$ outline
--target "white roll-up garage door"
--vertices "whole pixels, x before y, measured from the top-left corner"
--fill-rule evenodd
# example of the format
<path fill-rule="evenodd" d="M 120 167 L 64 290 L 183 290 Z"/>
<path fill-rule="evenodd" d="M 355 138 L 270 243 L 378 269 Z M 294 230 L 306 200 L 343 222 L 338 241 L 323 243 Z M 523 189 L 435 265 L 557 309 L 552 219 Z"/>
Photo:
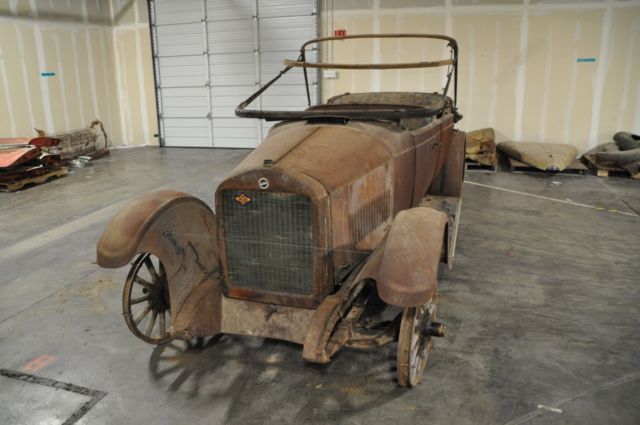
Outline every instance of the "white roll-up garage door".
<path fill-rule="evenodd" d="M 258 120 L 237 118 L 234 113 L 236 106 L 276 75 L 283 67 L 282 58 L 297 59 L 302 42 L 317 37 L 317 0 L 155 0 L 150 3 L 153 48 L 161 141 L 164 146 L 253 148 L 259 144 L 271 124 Z M 301 110 L 307 107 L 307 101 L 304 80 L 300 69 L 292 69 L 249 107 L 253 109 Z M 317 71 L 309 70 L 312 105 L 317 101 L 318 91 Z M 316 59 L 316 50 L 307 53 L 307 59 L 311 61 Z"/>

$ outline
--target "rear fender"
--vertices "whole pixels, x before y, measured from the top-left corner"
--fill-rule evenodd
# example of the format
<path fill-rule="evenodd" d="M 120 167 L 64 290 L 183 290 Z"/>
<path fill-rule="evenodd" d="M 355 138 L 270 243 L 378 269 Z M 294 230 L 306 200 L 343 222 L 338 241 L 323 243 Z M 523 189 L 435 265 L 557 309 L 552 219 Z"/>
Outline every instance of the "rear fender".
<path fill-rule="evenodd" d="M 216 334 L 220 330 L 221 295 L 216 238 L 215 215 L 205 203 L 189 194 L 173 191 L 158 191 L 141 196 L 128 204 L 111 220 L 97 244 L 97 261 L 100 266 L 107 268 L 125 267 L 138 253 L 149 253 L 158 257 L 162 262 L 167 274 L 171 306 L 173 332 L 189 337 Z"/>
<path fill-rule="evenodd" d="M 367 278 L 376 281 L 379 296 L 385 303 L 402 307 L 415 307 L 426 304 L 435 296 L 437 289 L 437 277 L 448 220 L 446 214 L 431 208 L 417 207 L 399 212 L 394 219 L 385 238 L 371 255 L 356 278 L 357 281 Z"/>

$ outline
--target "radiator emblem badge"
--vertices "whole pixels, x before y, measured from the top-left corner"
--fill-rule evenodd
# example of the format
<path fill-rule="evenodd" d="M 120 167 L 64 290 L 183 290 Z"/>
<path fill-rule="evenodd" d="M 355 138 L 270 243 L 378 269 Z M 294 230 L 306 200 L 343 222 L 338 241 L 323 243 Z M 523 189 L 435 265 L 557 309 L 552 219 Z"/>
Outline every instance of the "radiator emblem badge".
<path fill-rule="evenodd" d="M 234 197 L 235 201 L 239 203 L 243 206 L 247 204 L 252 201 L 252 198 L 243 193 L 241 193 Z"/>
<path fill-rule="evenodd" d="M 258 181 L 259 188 L 265 190 L 269 188 L 269 180 L 263 177 L 264 178 L 260 178 Z"/>

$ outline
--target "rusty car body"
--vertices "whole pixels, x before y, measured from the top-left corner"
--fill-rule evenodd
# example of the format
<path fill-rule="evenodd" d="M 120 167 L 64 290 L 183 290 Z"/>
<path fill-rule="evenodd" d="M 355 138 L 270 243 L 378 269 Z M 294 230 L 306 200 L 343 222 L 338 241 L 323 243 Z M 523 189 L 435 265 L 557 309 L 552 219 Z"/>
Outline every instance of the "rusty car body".
<path fill-rule="evenodd" d="M 442 35 L 398 34 L 319 38 L 303 44 L 298 60 L 285 62 L 284 70 L 236 109 L 237 116 L 282 121 L 272 128 L 264 141 L 219 186 L 215 194 L 215 212 L 204 202 L 186 193 L 170 191 L 152 192 L 133 201 L 113 218 L 98 243 L 97 260 L 102 267 L 125 267 L 137 255 L 124 286 L 123 307 L 127 324 L 136 337 L 159 345 L 177 337 L 185 339 L 223 334 L 251 335 L 295 342 L 303 346 L 302 357 L 309 362 L 327 363 L 341 347 L 369 349 L 398 341 L 398 383 L 404 386 L 417 385 L 423 373 L 433 336 L 444 336 L 445 327 L 436 321 L 437 282 L 440 264 L 452 265 L 464 169 L 464 133 L 454 129 L 455 122 L 461 118 L 447 92 L 457 70 L 457 45 L 454 39 Z M 302 111 L 267 111 L 246 108 L 288 70 L 300 66 L 306 75 L 309 68 L 387 69 L 446 66 L 446 85 L 441 93 L 396 92 L 344 94 Z M 306 62 L 305 51 L 310 44 L 374 37 L 387 38 L 417 38 L 443 40 L 449 48 L 452 57 L 441 61 L 394 64 L 331 64 Z"/>

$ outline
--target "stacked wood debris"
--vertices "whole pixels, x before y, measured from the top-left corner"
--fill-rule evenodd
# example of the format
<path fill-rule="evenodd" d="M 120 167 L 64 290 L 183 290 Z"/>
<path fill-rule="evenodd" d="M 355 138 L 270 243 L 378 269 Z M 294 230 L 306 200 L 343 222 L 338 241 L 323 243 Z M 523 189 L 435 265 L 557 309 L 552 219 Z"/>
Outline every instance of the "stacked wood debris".
<path fill-rule="evenodd" d="M 617 132 L 613 138 L 614 142 L 599 145 L 585 153 L 583 157 L 586 163 L 596 169 L 598 176 L 608 176 L 610 172 L 623 172 L 628 173 L 633 179 L 640 179 L 640 135 L 627 132 Z"/>
<path fill-rule="evenodd" d="M 0 190 L 7 191 L 13 191 L 21 189 L 27 185 L 43 183 L 53 178 L 67 175 L 67 168 L 63 166 L 60 154 L 58 152 L 59 139 L 47 137 L 38 137 L 33 139 L 16 138 L 0 139 Z"/>
<path fill-rule="evenodd" d="M 67 164 L 75 158 L 81 157 L 87 160 L 98 158 L 107 154 L 110 143 L 101 121 L 96 120 L 87 128 L 47 136 L 44 131 L 35 129 L 40 137 L 32 138 L 0 138 L 0 190 L 9 191 L 15 191 L 29 185 L 43 183 L 53 178 L 68 174 Z"/>
<path fill-rule="evenodd" d="M 90 156 L 93 160 L 109 153 L 108 149 L 111 143 L 104 129 L 103 124 L 98 120 L 94 120 L 88 128 L 57 133 L 51 136 L 61 140 L 59 147 L 61 159 L 65 161 L 82 156 Z M 37 130 L 40 137 L 46 134 L 41 130 Z"/>
<path fill-rule="evenodd" d="M 495 133 L 493 128 L 486 128 L 469 132 L 466 135 L 465 159 L 468 165 L 478 165 L 480 168 L 484 167 L 495 170 L 497 165 L 497 160 L 495 138 Z"/>

